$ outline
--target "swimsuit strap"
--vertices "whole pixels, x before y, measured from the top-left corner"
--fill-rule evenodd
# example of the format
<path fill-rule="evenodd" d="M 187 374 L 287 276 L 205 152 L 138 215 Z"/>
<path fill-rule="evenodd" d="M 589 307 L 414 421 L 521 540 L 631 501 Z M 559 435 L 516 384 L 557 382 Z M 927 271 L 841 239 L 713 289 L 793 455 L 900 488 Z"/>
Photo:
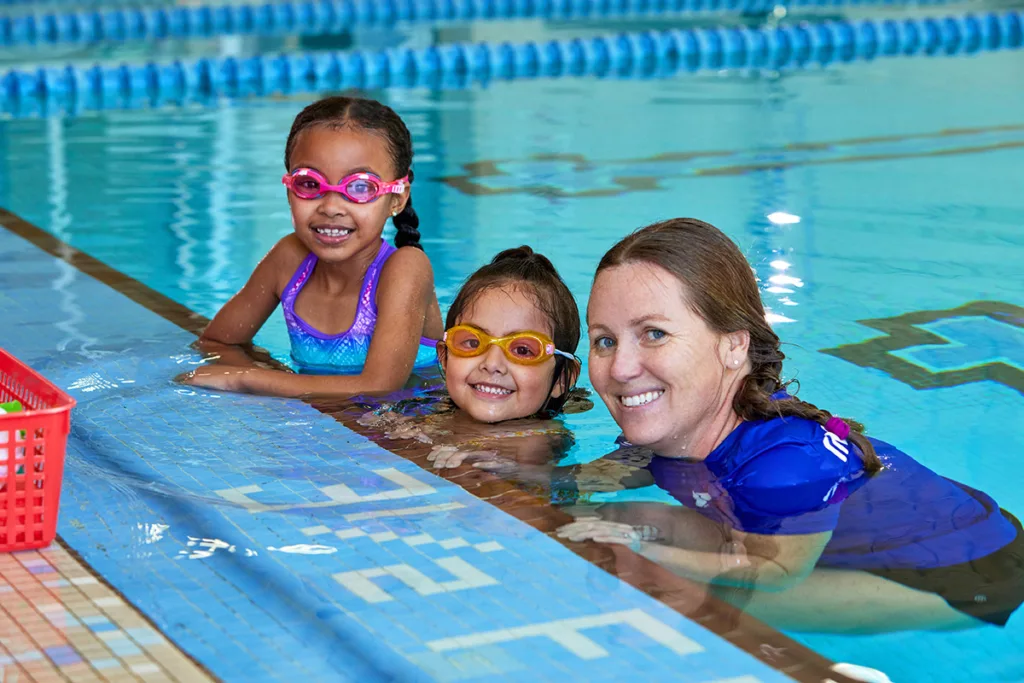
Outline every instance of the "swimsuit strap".
<path fill-rule="evenodd" d="M 377 316 L 376 293 L 380 278 L 380 274 L 386 261 L 399 250 L 384 240 L 377 256 L 368 269 L 364 281 L 364 288 L 358 304 L 357 317 L 364 315 L 375 323 Z M 419 343 L 433 351 L 439 340 L 421 336 Z"/>
<path fill-rule="evenodd" d="M 303 260 L 298 267 L 282 293 L 281 300 L 282 306 L 287 316 L 294 316 L 294 304 L 298 294 L 306 284 L 318 261 L 317 256 L 313 253 L 309 253 Z"/>
<path fill-rule="evenodd" d="M 375 258 L 368 268 L 364 277 L 363 288 L 357 307 L 356 316 L 366 315 L 376 320 L 377 311 L 376 300 L 376 292 L 383 266 L 390 256 L 396 253 L 397 249 L 382 238 L 380 248 Z"/>

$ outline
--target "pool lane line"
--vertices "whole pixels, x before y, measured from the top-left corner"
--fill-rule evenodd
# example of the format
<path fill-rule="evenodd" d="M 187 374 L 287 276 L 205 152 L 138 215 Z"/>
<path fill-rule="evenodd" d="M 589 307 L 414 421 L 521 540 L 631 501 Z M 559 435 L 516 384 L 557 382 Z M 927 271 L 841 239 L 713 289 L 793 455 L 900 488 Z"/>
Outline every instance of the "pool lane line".
<path fill-rule="evenodd" d="M 1020 49 L 1024 43 L 1024 13 L 1012 11 L 882 20 L 831 21 L 760 27 L 711 27 L 604 34 L 584 38 L 447 44 L 413 48 L 313 51 L 237 58 L 232 56 L 154 62 L 12 68 L 0 76 L 0 104 L 14 113 L 27 104 L 54 101 L 76 107 L 85 102 L 89 108 L 117 109 L 148 102 L 153 106 L 202 99 L 394 87 L 444 89 L 501 81 L 590 77 L 633 79 L 667 78 L 681 72 L 716 71 L 782 71 L 893 57 L 969 56 L 982 52 Z"/>
<path fill-rule="evenodd" d="M 533 162 L 562 162 L 575 165 L 577 170 L 589 170 L 593 168 L 632 164 L 683 162 L 700 159 L 736 156 L 755 153 L 778 153 L 808 151 L 829 151 L 839 147 L 845 147 L 895 143 L 997 133 L 1012 133 L 1024 131 L 1024 123 L 984 126 L 947 128 L 926 132 L 869 136 L 816 141 L 791 142 L 773 146 L 758 146 L 734 149 L 718 149 L 678 152 L 663 152 L 648 156 L 619 159 L 600 159 L 592 160 L 579 153 L 535 153 L 523 158 L 504 158 L 473 161 L 462 165 L 462 169 L 473 176 L 502 175 L 499 164 L 528 161 Z"/>
<path fill-rule="evenodd" d="M 668 179 L 693 179 L 737 176 L 766 171 L 779 171 L 805 167 L 936 158 L 971 155 L 1020 149 L 1024 147 L 1024 141 L 1008 141 L 999 143 L 934 150 L 885 154 L 881 153 L 835 157 L 820 159 L 797 159 L 704 168 L 682 173 L 664 173 L 648 175 L 615 176 L 610 179 L 614 186 L 602 188 L 574 191 L 567 191 L 552 185 L 516 185 L 503 187 L 474 182 L 475 178 L 504 176 L 509 175 L 501 171 L 439 177 L 433 178 L 466 195 L 478 197 L 519 194 L 561 199 L 574 199 L 618 196 L 634 192 L 645 192 L 665 190 L 660 181 Z"/>
<path fill-rule="evenodd" d="M 343 33 L 353 29 L 421 25 L 455 25 L 512 20 L 584 21 L 735 16 L 755 20 L 768 16 L 779 6 L 789 9 L 836 11 L 845 6 L 907 6 L 944 4 L 944 0 L 921 3 L 910 0 L 862 0 L 844 3 L 831 0 L 794 0 L 778 2 L 774 0 L 318 0 L 293 0 L 273 2 L 160 7 L 108 7 L 71 10 L 55 9 L 0 18 L 0 47 L 32 46 L 114 44 L 147 40 L 207 39 L 228 36 L 317 36 Z"/>
<path fill-rule="evenodd" d="M 392 443 L 357 423 L 353 415 L 345 414 L 328 400 L 316 399 L 306 403 L 389 452 L 413 463 L 434 475 L 451 481 L 471 494 L 547 535 L 579 556 L 703 627 L 762 662 L 801 683 L 819 683 L 829 678 L 838 683 L 855 683 L 849 679 L 831 670 L 832 661 L 764 623 L 711 595 L 699 585 L 675 574 L 623 546 L 566 541 L 552 534 L 557 528 L 574 520 L 568 513 L 496 476 L 467 465 L 448 471 L 435 471 L 426 459 L 430 446 L 417 443 L 399 452 L 388 447 Z M 208 323 L 208 319 L 122 272 L 68 244 L 0 206 L 0 225 L 44 251 L 103 283 L 179 327 L 198 335 Z"/>

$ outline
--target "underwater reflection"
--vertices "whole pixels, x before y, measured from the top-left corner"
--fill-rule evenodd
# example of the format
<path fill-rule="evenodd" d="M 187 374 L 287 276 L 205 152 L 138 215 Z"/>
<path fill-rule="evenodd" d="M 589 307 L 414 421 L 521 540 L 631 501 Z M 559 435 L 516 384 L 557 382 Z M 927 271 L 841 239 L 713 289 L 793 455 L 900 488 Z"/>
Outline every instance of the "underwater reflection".
<path fill-rule="evenodd" d="M 538 466 L 548 468 L 567 454 L 575 442 L 571 431 L 557 418 L 528 417 L 491 424 L 480 422 L 456 407 L 444 390 L 436 389 L 413 390 L 385 397 L 359 396 L 345 402 L 336 402 L 332 407 L 332 413 L 343 415 L 358 424 L 371 439 L 397 453 L 416 448 L 429 447 L 428 460 L 435 469 L 454 469 L 464 464 L 482 470 L 494 472 L 514 471 L 519 467 Z M 583 397 L 575 403 L 592 405 Z"/>

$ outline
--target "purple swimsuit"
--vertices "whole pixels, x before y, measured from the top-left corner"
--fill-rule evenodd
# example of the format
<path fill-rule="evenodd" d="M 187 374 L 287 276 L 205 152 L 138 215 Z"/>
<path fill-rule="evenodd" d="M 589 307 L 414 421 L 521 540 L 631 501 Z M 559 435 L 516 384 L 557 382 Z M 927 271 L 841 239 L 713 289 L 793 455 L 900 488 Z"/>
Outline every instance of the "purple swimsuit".
<path fill-rule="evenodd" d="M 295 300 L 315 269 L 318 259 L 312 252 L 303 260 L 283 292 L 281 301 L 291 343 L 292 358 L 302 371 L 339 374 L 359 374 L 363 369 L 377 320 L 376 291 L 381 270 L 387 259 L 398 250 L 382 239 L 380 250 L 365 274 L 355 316 L 351 327 L 341 334 L 329 335 L 318 331 L 297 315 L 294 309 Z M 413 369 L 422 369 L 434 366 L 437 362 L 436 341 L 422 336 Z"/>

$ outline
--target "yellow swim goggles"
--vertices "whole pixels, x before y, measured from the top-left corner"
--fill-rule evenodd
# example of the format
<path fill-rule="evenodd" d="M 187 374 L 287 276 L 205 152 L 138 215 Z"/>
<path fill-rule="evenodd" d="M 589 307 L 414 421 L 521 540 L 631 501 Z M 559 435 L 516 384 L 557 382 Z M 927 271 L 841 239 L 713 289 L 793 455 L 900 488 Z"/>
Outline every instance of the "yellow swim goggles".
<path fill-rule="evenodd" d="M 522 365 L 534 365 L 539 364 L 556 355 L 574 360 L 574 355 L 556 349 L 554 343 L 547 335 L 532 331 L 521 331 L 502 337 L 494 337 L 473 326 L 464 324 L 452 327 L 445 332 L 443 342 L 447 348 L 453 355 L 464 358 L 480 356 L 492 345 L 498 345 L 510 361 Z"/>

